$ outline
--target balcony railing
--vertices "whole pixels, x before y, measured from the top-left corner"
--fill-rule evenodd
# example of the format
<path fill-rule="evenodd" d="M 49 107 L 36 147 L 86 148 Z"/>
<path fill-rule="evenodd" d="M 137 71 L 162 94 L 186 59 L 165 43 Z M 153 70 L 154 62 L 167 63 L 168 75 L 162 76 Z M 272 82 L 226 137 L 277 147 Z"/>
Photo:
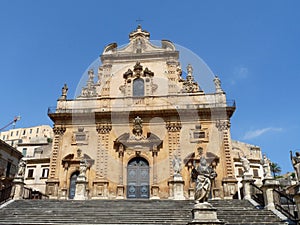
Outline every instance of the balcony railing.
<path fill-rule="evenodd" d="M 117 111 L 121 112 L 125 109 L 130 109 L 130 111 L 137 110 L 135 111 L 158 110 L 186 110 L 216 108 L 224 108 L 228 107 L 231 108 L 235 108 L 236 106 L 235 100 L 228 100 L 225 102 L 220 102 L 198 103 L 182 103 L 178 102 L 166 104 L 157 104 L 153 103 L 149 104 L 145 103 L 147 101 L 142 101 L 138 99 L 134 99 L 134 100 L 126 102 L 126 101 L 120 102 L 123 104 L 116 104 L 118 103 L 112 104 L 112 103 L 98 107 L 90 107 L 84 104 L 81 105 L 80 103 L 85 101 L 76 102 L 75 100 L 74 105 L 70 104 L 64 107 L 57 107 L 53 106 L 48 108 L 48 114 L 61 113 L 85 113 L 104 112 Z"/>

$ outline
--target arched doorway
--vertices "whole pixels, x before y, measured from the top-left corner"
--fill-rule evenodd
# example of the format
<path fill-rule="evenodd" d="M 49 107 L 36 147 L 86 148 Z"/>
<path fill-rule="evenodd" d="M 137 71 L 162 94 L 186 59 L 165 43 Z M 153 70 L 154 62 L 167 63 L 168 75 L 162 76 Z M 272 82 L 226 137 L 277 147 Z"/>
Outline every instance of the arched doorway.
<path fill-rule="evenodd" d="M 149 198 L 149 163 L 144 158 L 140 157 L 136 157 L 129 161 L 127 169 L 127 198 Z"/>
<path fill-rule="evenodd" d="M 76 191 L 76 182 L 79 175 L 79 171 L 77 171 L 73 173 L 70 178 L 69 196 L 69 199 L 74 199 L 74 198 Z"/>

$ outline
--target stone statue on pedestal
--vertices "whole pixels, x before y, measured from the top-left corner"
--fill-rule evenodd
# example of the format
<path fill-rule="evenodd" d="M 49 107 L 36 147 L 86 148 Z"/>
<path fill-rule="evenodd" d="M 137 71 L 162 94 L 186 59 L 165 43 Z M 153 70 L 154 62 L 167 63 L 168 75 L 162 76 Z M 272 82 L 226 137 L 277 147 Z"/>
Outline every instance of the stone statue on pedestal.
<path fill-rule="evenodd" d="M 293 168 L 294 168 L 297 181 L 299 184 L 300 178 L 300 152 L 296 152 L 294 157 L 292 151 L 290 151 L 290 157 L 292 162 Z"/>
<path fill-rule="evenodd" d="M 174 175 L 180 175 L 181 167 L 181 159 L 176 156 L 175 156 L 172 162 L 174 173 Z"/>
<path fill-rule="evenodd" d="M 58 99 L 61 100 L 66 100 L 67 98 L 68 87 L 67 84 L 64 84 L 63 88 L 62 89 L 62 94 L 60 98 Z"/>
<path fill-rule="evenodd" d="M 21 159 L 19 163 L 18 168 L 17 177 L 24 177 L 25 175 L 26 162 L 22 159 Z"/>
<path fill-rule="evenodd" d="M 86 176 L 86 172 L 87 170 L 88 164 L 86 160 L 87 159 L 82 159 L 80 162 L 80 172 L 79 176 L 81 177 L 85 177 Z"/>
<path fill-rule="evenodd" d="M 195 168 L 193 169 L 192 176 L 197 178 L 196 179 L 196 183 L 195 192 L 194 198 L 196 203 L 200 203 L 207 202 L 210 193 L 211 187 L 211 180 L 215 178 L 217 175 L 215 171 L 214 171 L 212 167 L 207 165 L 207 161 L 204 156 L 201 156 L 199 165 Z"/>
<path fill-rule="evenodd" d="M 263 158 L 261 161 L 262 166 L 263 166 L 264 176 L 265 180 L 267 178 L 272 178 L 270 164 L 271 163 L 269 159 L 267 158 L 265 154 L 264 153 Z"/>
<path fill-rule="evenodd" d="M 223 93 L 223 91 L 221 87 L 221 82 L 218 76 L 215 76 L 214 80 L 212 81 L 214 81 L 216 93 Z"/>
<path fill-rule="evenodd" d="M 241 163 L 242 161 L 242 165 L 244 169 L 244 175 L 247 174 L 251 173 L 250 172 L 250 163 L 248 159 L 247 160 L 246 156 L 242 156 L 239 154 L 238 153 Z"/>

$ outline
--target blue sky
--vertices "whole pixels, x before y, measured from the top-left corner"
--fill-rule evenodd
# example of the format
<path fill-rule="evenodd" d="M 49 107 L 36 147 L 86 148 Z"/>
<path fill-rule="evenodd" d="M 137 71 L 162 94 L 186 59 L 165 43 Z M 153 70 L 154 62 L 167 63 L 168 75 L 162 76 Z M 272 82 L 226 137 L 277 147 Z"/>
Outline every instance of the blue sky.
<path fill-rule="evenodd" d="M 279 163 L 284 172 L 292 170 L 288 151 L 300 149 L 300 119 L 299 115 L 300 105 L 299 97 L 300 69 L 300 1 L 211 1 L 91 1 L 31 1 L 0 1 L 0 57 L 1 95 L 0 128 L 10 122 L 16 114 L 22 117 L 16 127 L 25 127 L 43 124 L 53 124 L 47 116 L 47 107 L 55 105 L 64 83 L 68 84 L 70 93 L 74 93 L 81 76 L 87 68 L 101 53 L 105 45 L 114 42 L 121 44 L 128 43 L 128 33 L 136 28 L 138 18 L 142 19 L 142 26 L 151 33 L 151 39 L 155 40 L 168 39 L 191 50 L 200 56 L 220 79 L 229 99 L 236 99 L 237 109 L 232 118 L 232 138 L 260 146 L 272 161 Z"/>

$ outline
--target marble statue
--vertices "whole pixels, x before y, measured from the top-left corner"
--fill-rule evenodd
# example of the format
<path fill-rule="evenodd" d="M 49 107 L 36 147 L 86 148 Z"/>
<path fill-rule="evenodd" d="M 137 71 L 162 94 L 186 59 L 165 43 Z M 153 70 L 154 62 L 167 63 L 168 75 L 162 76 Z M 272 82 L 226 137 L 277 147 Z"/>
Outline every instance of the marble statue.
<path fill-rule="evenodd" d="M 80 172 L 79 176 L 85 177 L 86 176 L 86 172 L 88 167 L 88 163 L 87 163 L 86 159 L 81 159 L 80 164 Z"/>
<path fill-rule="evenodd" d="M 296 179 L 298 182 L 299 184 L 300 178 L 300 152 L 296 152 L 294 157 L 292 151 L 290 151 L 290 156 L 294 170 L 295 170 Z"/>
<path fill-rule="evenodd" d="M 201 155 L 199 164 L 194 170 L 193 175 L 194 177 L 196 173 L 196 180 L 195 193 L 194 198 L 196 203 L 200 203 L 207 202 L 210 193 L 211 187 L 211 180 L 215 178 L 217 175 L 215 171 L 214 171 L 212 167 L 207 165 L 207 161 L 205 157 Z"/>
<path fill-rule="evenodd" d="M 18 165 L 18 169 L 17 176 L 20 177 L 24 177 L 25 173 L 26 163 L 23 159 L 21 159 Z"/>
<path fill-rule="evenodd" d="M 221 87 L 221 82 L 218 76 L 215 76 L 214 80 L 212 81 L 214 81 L 216 93 L 223 93 L 223 91 Z"/>
<path fill-rule="evenodd" d="M 172 159 L 174 160 L 172 162 L 174 173 L 174 175 L 179 175 L 181 170 L 181 159 L 176 156 Z"/>
<path fill-rule="evenodd" d="M 62 89 L 62 94 L 60 98 L 60 100 L 66 100 L 67 98 L 68 87 L 66 83 L 65 83 Z"/>
<path fill-rule="evenodd" d="M 247 160 L 246 156 L 241 156 L 239 153 L 239 158 L 242 163 L 243 169 L 244 167 L 244 174 L 249 174 L 250 172 L 250 163 L 248 159 Z"/>
<path fill-rule="evenodd" d="M 262 158 L 261 163 L 263 167 L 264 174 L 264 178 L 272 178 L 270 164 L 271 163 L 269 159 L 267 158 L 265 154 L 263 156 L 263 160 Z"/>

